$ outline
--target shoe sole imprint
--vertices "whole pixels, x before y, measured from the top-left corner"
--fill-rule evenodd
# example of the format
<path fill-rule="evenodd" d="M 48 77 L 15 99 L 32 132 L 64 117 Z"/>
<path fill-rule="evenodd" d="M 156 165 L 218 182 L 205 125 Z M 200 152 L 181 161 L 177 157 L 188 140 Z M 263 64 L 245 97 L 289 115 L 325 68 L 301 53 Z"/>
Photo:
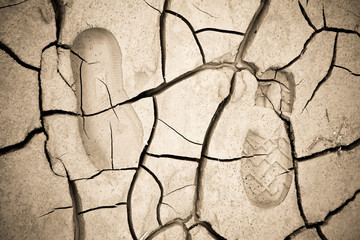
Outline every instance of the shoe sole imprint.
<path fill-rule="evenodd" d="M 99 28 L 90 28 L 78 34 L 72 46 L 73 53 L 71 56 L 72 65 L 76 87 L 75 92 L 77 96 L 79 112 L 86 114 L 96 113 L 111 108 L 114 104 L 128 99 L 123 87 L 122 70 L 122 56 L 120 47 L 116 39 L 112 33 L 105 29 Z M 142 126 L 131 104 L 120 108 L 114 108 L 96 115 L 80 118 L 79 125 L 80 134 L 86 151 L 94 165 L 99 169 L 131 167 L 137 166 L 137 152 L 130 151 L 128 147 L 134 145 L 133 149 L 142 145 Z M 126 136 L 128 140 L 124 142 Z"/>
<path fill-rule="evenodd" d="M 244 155 L 250 156 L 260 154 L 266 154 L 263 156 L 256 156 L 242 160 L 241 173 L 244 185 L 244 188 L 249 200 L 252 204 L 262 208 L 267 208 L 274 207 L 280 204 L 286 197 L 292 182 L 292 172 L 288 169 L 292 167 L 291 149 L 289 141 L 286 134 L 284 126 L 280 125 L 272 136 L 268 138 L 264 138 L 256 132 L 250 130 L 247 135 L 244 145 Z"/>
<path fill-rule="evenodd" d="M 261 208 L 270 208 L 279 205 L 286 197 L 292 182 L 292 171 L 288 171 L 292 166 L 291 148 L 284 124 L 280 124 L 277 128 L 273 135 L 269 137 L 265 137 L 260 134 L 261 129 L 255 130 L 249 130 L 244 145 L 244 155 L 249 156 L 261 154 L 267 154 L 263 156 L 255 156 L 251 158 L 244 159 L 242 163 L 241 172 L 245 191 L 251 203 Z M 295 85 L 291 73 L 283 72 L 279 72 L 276 78 L 281 84 L 271 82 L 259 83 L 259 88 L 256 93 L 256 105 L 267 108 L 273 109 L 279 113 L 287 113 L 291 114 L 295 96 Z"/>

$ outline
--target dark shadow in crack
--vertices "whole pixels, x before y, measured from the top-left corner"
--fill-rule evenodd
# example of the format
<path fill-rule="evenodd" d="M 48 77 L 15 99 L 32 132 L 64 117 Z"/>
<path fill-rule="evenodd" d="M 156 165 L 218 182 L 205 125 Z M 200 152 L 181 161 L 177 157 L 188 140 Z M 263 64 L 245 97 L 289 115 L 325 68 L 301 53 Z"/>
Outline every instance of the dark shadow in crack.
<path fill-rule="evenodd" d="M 203 50 L 200 42 L 195 32 L 195 30 L 189 21 L 184 17 L 178 13 L 174 12 L 170 10 L 165 10 L 165 12 L 175 16 L 182 20 L 189 28 L 193 35 L 195 41 L 199 49 L 200 53 L 202 57 L 202 61 L 204 65 L 206 63 L 204 51 Z"/>
<path fill-rule="evenodd" d="M 158 110 L 156 97 L 153 97 L 154 117 L 154 121 L 152 129 L 148 140 L 141 153 L 139 160 L 139 167 L 136 171 L 133 178 L 131 183 L 130 186 L 127 197 L 127 216 L 129 228 L 130 233 L 133 239 L 136 240 L 138 239 L 136 234 L 135 231 L 133 222 L 132 209 L 135 206 L 132 206 L 132 197 L 136 183 L 140 173 L 139 169 L 144 163 L 146 159 L 146 153 L 153 139 L 156 128 L 158 121 Z"/>
<path fill-rule="evenodd" d="M 236 82 L 236 73 L 233 73 L 231 80 L 229 92 L 228 96 L 219 104 L 217 110 L 216 110 L 206 131 L 201 152 L 201 157 L 196 172 L 195 182 L 196 188 L 194 200 L 194 213 L 195 221 L 198 221 L 200 218 L 200 211 L 202 203 L 203 185 L 203 172 L 206 165 L 206 160 L 205 156 L 207 155 L 211 139 L 217 124 L 225 108 L 230 101 L 232 94 L 233 94 Z"/>
<path fill-rule="evenodd" d="M 7 46 L 2 42 L 0 40 L 0 49 L 4 51 L 19 64 L 23 67 L 25 68 L 39 72 L 40 72 L 40 68 L 33 66 L 21 60 L 19 56 L 17 56 L 13 50 Z"/>
<path fill-rule="evenodd" d="M 1 6 L 0 5 L 0 9 L 2 9 L 12 7 L 19 5 L 28 1 L 29 0 L 24 0 L 19 2 L 7 5 Z"/>

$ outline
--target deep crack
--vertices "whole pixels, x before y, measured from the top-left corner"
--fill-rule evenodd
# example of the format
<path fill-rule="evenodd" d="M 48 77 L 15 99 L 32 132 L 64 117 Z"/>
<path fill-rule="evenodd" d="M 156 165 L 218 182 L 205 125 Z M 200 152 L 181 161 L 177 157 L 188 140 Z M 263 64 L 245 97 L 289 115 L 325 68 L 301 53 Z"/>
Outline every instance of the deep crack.
<path fill-rule="evenodd" d="M 201 156 L 196 172 L 196 176 L 195 181 L 196 189 L 194 201 L 194 208 L 195 220 L 198 221 L 200 217 L 200 212 L 202 199 L 203 189 L 203 174 L 206 163 L 206 159 L 204 156 L 208 155 L 208 150 L 213 133 L 220 118 L 222 113 L 229 102 L 234 91 L 235 85 L 235 79 L 236 73 L 234 73 L 231 79 L 229 93 L 227 97 L 219 104 L 217 110 L 216 110 L 206 131 L 201 152 Z"/>
<path fill-rule="evenodd" d="M 336 59 L 337 45 L 338 37 L 338 33 L 336 33 L 333 49 L 333 54 L 329 69 L 328 70 L 326 74 L 323 79 L 319 82 L 318 83 L 312 93 L 311 97 L 308 99 L 301 112 L 302 113 L 310 102 L 314 97 L 316 93 L 322 85 L 323 84 L 326 82 L 331 75 L 333 70 Z"/>
<path fill-rule="evenodd" d="M 165 13 L 168 13 L 176 17 L 177 17 L 183 21 L 188 27 L 192 33 L 195 41 L 197 45 L 201 55 L 203 64 L 205 64 L 206 63 L 205 56 L 203 49 L 199 40 L 195 32 L 195 30 L 189 21 L 184 17 L 178 13 L 174 12 L 170 10 L 165 10 Z"/>

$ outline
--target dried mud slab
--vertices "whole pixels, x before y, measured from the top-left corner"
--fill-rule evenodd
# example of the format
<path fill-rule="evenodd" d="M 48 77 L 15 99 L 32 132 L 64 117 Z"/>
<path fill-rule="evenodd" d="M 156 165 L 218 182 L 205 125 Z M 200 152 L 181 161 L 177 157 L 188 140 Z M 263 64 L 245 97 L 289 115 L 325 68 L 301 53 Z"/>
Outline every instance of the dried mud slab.
<path fill-rule="evenodd" d="M 358 12 L 360 5 L 358 1 L 347 0 L 339 2 L 333 1 L 329 1 L 319 0 L 311 1 L 301 0 L 300 2 L 302 6 L 306 12 L 314 27 L 318 29 L 325 26 L 334 28 L 345 29 L 349 29 L 357 31 L 359 30 L 359 25 Z"/>
<path fill-rule="evenodd" d="M 233 33 L 234 32 L 227 33 L 212 31 L 206 31 L 198 32 L 197 35 L 203 49 L 206 61 L 223 62 L 227 61 L 230 62 L 234 61 L 238 46 L 242 39 L 242 34 L 237 32 Z"/>
<path fill-rule="evenodd" d="M 127 194 L 129 190 L 131 182 L 135 173 L 135 169 L 125 169 L 121 170 L 107 170 L 99 173 L 99 174 L 88 179 L 80 179 L 75 182 L 75 187 L 77 191 L 79 198 L 79 208 L 77 209 L 78 213 L 85 213 L 99 208 L 103 208 L 121 205 L 126 205 L 127 199 Z"/>
<path fill-rule="evenodd" d="M 2 73 L 0 83 L 1 92 L 0 97 L 1 105 L 0 109 L 1 115 L 0 120 L 0 147 L 3 148 L 15 144 L 24 140 L 28 133 L 40 127 L 39 97 L 38 94 L 38 72 L 24 67 L 18 64 L 4 51 L 0 51 L 0 68 Z"/>
<path fill-rule="evenodd" d="M 131 235 L 136 238 L 140 238 L 143 236 L 148 234 L 159 227 L 161 224 L 161 220 L 158 215 L 158 213 L 160 210 L 160 202 L 163 192 L 160 184 L 158 180 L 154 174 L 149 169 L 145 167 L 141 167 L 136 173 L 133 180 L 132 185 L 129 192 L 128 199 L 128 204 L 130 204 L 128 207 L 128 221 L 130 228 L 133 231 Z"/>
<path fill-rule="evenodd" d="M 252 119 L 249 117 L 251 109 L 255 106 L 255 95 L 258 85 L 258 84 L 254 76 L 253 77 L 249 71 L 243 71 L 236 74 L 236 81 L 235 88 L 229 103 L 224 109 L 215 129 L 208 147 L 208 156 L 217 159 L 231 159 L 238 158 L 244 155 L 243 151 L 243 147 Z M 270 112 L 269 109 L 264 110 Z"/>
<path fill-rule="evenodd" d="M 359 38 L 360 37 L 355 34 L 339 34 L 338 40 L 336 60 L 335 63 L 335 67 L 340 68 L 351 73 L 353 75 L 358 76 L 360 71 L 360 59 L 356 56 L 359 56 L 360 52 L 360 45 Z"/>
<path fill-rule="evenodd" d="M 154 134 L 154 138 L 149 148 L 148 153 L 153 156 L 164 156 L 168 155 L 173 156 L 181 156 L 191 158 L 198 158 L 200 154 L 201 150 L 201 144 L 193 141 L 181 134 L 173 127 L 164 121 L 160 120 L 156 128 L 156 132 Z"/>
<path fill-rule="evenodd" d="M 55 46 L 53 46 L 45 50 L 42 55 L 41 66 L 42 66 L 40 74 L 41 85 L 42 91 L 42 109 L 45 111 L 59 110 L 71 112 L 76 113 L 78 110 L 76 95 L 74 90 L 67 80 L 61 74 L 59 70 L 58 65 L 59 60 L 58 53 Z"/>
<path fill-rule="evenodd" d="M 70 195 L 67 178 L 56 176 L 51 170 L 44 151 L 45 136 L 42 134 L 37 134 L 26 146 L 18 151 L 10 152 L 1 156 L 0 160 L 1 168 L 1 177 L 0 188 L 2 193 L 1 200 L 1 223 L 0 234 L 2 239 L 73 239 L 74 234 L 72 201 Z"/>
<path fill-rule="evenodd" d="M 224 1 L 220 2 L 202 1 L 168 1 L 165 11 L 164 19 L 166 23 L 174 16 L 178 17 L 186 23 L 188 30 L 188 35 L 185 39 L 185 34 L 181 35 L 181 39 L 194 40 L 191 48 L 184 40 L 166 39 L 166 50 L 171 53 L 177 49 L 182 49 L 184 53 L 191 50 L 194 56 L 191 61 L 198 59 L 204 63 L 214 61 L 234 61 L 237 48 L 248 25 L 259 4 L 258 1 Z M 185 63 L 179 64 L 175 62 L 173 71 L 178 71 L 185 65 L 190 65 L 189 58 L 177 58 L 176 60 L 184 61 L 186 59 Z M 167 60 L 173 60 L 166 55 Z M 181 52 L 177 55 L 180 57 Z"/>
<path fill-rule="evenodd" d="M 352 75 L 347 72 L 340 69 L 333 69 L 332 74 L 317 92 L 312 100 L 301 115 L 294 117 L 293 124 L 295 132 L 299 133 L 300 129 L 305 129 L 302 134 L 295 134 L 296 140 L 300 149 L 299 156 L 309 155 L 312 153 L 320 152 L 328 148 L 339 146 L 345 146 L 350 144 L 358 139 L 359 130 L 360 116 L 357 111 L 359 107 L 355 100 L 359 97 L 359 86 L 357 77 Z M 309 129 L 313 129 L 311 132 Z"/>
<path fill-rule="evenodd" d="M 310 223 L 319 222 L 323 220 L 329 212 L 335 209 L 353 195 L 360 185 L 358 172 L 359 166 L 358 156 L 359 148 L 356 148 L 352 150 L 341 152 L 331 153 L 325 156 L 318 157 L 317 159 L 301 162 L 298 163 L 298 174 L 300 191 L 302 199 L 302 205 L 305 215 Z"/>
<path fill-rule="evenodd" d="M 186 23 L 174 13 L 174 15 L 166 14 L 164 22 L 165 34 L 164 32 L 165 38 L 164 40 L 165 44 L 165 48 L 164 55 L 166 59 L 163 64 L 165 81 L 169 82 L 183 73 L 191 70 L 197 67 L 203 63 L 202 52 L 197 43 L 198 39 L 195 39 L 192 31 Z"/>
<path fill-rule="evenodd" d="M 77 179 L 88 178 L 96 174 L 100 171 L 91 161 L 86 151 L 82 141 L 79 129 L 79 125 L 80 117 L 68 115 L 62 115 L 58 116 L 48 116 L 44 118 L 44 123 L 45 129 L 48 135 L 48 140 L 46 143 L 46 149 L 48 153 L 53 171 L 58 174 L 64 176 L 69 175 L 70 179 Z"/>
<path fill-rule="evenodd" d="M 185 219 L 192 214 L 195 189 L 194 183 L 197 164 L 196 160 L 195 162 L 184 161 L 169 157 L 153 158 L 155 157 L 148 157 L 144 165 L 154 173 L 161 185 L 162 195 L 159 210 L 159 217 L 163 223 L 170 221 L 177 218 Z"/>
<path fill-rule="evenodd" d="M 192 0 L 188 1 L 170 0 L 167 9 L 179 13 L 191 23 L 196 31 L 202 29 L 209 28 L 231 30 L 241 32 L 245 32 L 254 14 L 259 6 L 259 1 L 238 1 L 234 0 L 214 2 L 210 0 Z"/>
<path fill-rule="evenodd" d="M 341 68 L 337 67 L 338 57 L 338 52 L 340 55 L 339 61 L 343 64 L 347 56 L 345 44 L 340 45 L 339 40 L 343 41 L 351 37 L 341 33 L 337 34 L 333 32 L 321 32 L 315 36 L 308 45 L 306 50 L 299 60 L 295 62 L 285 70 L 292 72 L 296 86 L 296 98 L 294 104 L 294 111 L 291 118 L 295 140 L 295 148 L 297 157 L 301 157 L 315 153 L 331 147 L 349 144 L 358 138 L 359 118 L 359 114 L 357 114 L 357 102 L 352 101 L 357 98 L 358 86 L 356 76 Z M 319 64 L 310 64 L 314 61 L 319 62 Z M 344 46 L 339 49 L 338 46 Z"/>
<path fill-rule="evenodd" d="M 126 205 L 119 205 L 112 208 L 107 208 L 99 209 L 92 211 L 84 213 L 78 215 L 80 223 L 82 227 L 83 232 L 80 232 L 82 238 L 85 239 L 132 239 L 127 224 L 127 216 Z"/>
<path fill-rule="evenodd" d="M 232 71 L 227 69 L 221 70 L 204 70 L 186 80 L 181 82 L 168 90 L 159 95 L 158 100 L 159 118 L 173 128 L 187 139 L 191 141 L 193 144 L 200 143 L 203 141 L 207 127 L 220 102 L 227 96 Z M 164 152 L 167 146 L 164 146 Z M 177 105 L 177 109 L 173 107 Z M 181 113 L 178 109 L 182 109 Z M 157 137 L 155 130 L 155 138 Z"/>
<path fill-rule="evenodd" d="M 143 131 L 143 145 L 146 145 L 151 133 L 153 127 L 154 119 L 154 109 L 153 100 L 150 98 L 145 98 L 131 104 L 139 119 L 140 120 Z"/>
<path fill-rule="evenodd" d="M 56 32 L 55 15 L 51 1 L 44 0 L 26 1 L 12 1 L 6 0 L 0 2 L 0 45 L 2 50 L 4 47 L 15 54 L 23 63 L 23 65 L 28 65 L 33 68 L 40 68 L 41 52 L 49 43 L 56 41 Z"/>
<path fill-rule="evenodd" d="M 280 0 L 278 1 L 266 1 L 266 13 L 259 28 L 256 32 L 249 48 L 245 51 L 244 60 L 250 62 L 255 63 L 260 73 L 270 68 L 274 68 L 283 66 L 296 56 L 301 50 L 304 43 L 313 31 L 309 26 L 299 10 L 299 7 L 297 1 L 286 1 Z"/>
<path fill-rule="evenodd" d="M 357 222 L 359 221 L 359 216 L 358 212 L 360 202 L 358 197 L 359 191 L 357 191 L 355 195 L 349 200 L 347 205 L 341 211 L 334 215 L 329 219 L 327 224 L 322 227 L 323 233 L 330 239 L 356 239 L 360 236 L 360 232 L 357 226 Z"/>

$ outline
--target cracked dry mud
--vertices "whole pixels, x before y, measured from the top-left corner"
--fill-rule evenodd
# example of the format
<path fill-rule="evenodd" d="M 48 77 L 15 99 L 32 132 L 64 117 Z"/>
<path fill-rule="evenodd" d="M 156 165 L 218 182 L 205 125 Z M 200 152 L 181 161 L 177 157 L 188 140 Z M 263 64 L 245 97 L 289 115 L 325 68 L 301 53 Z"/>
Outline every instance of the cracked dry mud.
<path fill-rule="evenodd" d="M 128 0 L 124 1 L 74 0 L 2 0 L 0 4 L 1 105 L 0 142 L 1 199 L 0 204 L 0 239 L 264 239 L 360 239 L 360 160 L 360 111 L 360 57 L 360 2 L 356 0 L 339 1 L 301 0 L 227 0 L 221 1 L 199 0 Z"/>

